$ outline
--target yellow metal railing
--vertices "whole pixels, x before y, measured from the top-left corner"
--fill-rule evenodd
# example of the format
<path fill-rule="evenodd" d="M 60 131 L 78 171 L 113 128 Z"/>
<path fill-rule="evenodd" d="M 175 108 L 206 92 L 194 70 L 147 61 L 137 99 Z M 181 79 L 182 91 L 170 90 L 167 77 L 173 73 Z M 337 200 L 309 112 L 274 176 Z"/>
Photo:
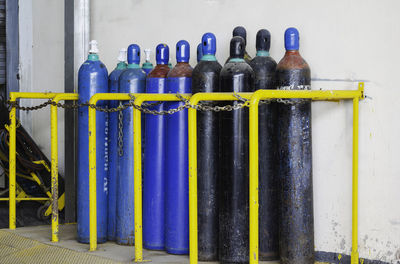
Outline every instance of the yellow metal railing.
<path fill-rule="evenodd" d="M 16 201 L 18 200 L 43 201 L 50 200 L 52 209 L 52 242 L 58 242 L 58 127 L 57 106 L 51 105 L 51 198 L 32 197 L 20 198 L 16 197 L 16 108 L 12 107 L 10 112 L 9 141 L 9 198 L 0 199 L 9 201 L 9 229 L 16 229 Z M 78 100 L 78 94 L 70 93 L 36 93 L 14 92 L 10 92 L 10 101 L 14 102 L 18 99 L 51 99 L 57 103 L 61 100 Z"/>
<path fill-rule="evenodd" d="M 363 92 L 364 84 L 360 82 L 358 91 L 299 91 L 263 90 L 252 93 L 243 93 L 239 95 L 250 100 L 250 176 L 249 180 L 250 222 L 250 263 L 258 263 L 258 106 L 259 100 L 271 98 L 306 98 L 316 100 L 340 100 L 353 99 L 353 192 L 352 199 L 353 203 L 352 218 L 352 264 L 358 263 L 358 241 L 357 236 L 358 212 L 358 101 L 363 98 Z M 189 198 L 190 252 L 190 263 L 197 263 L 198 254 L 197 235 L 197 135 L 196 109 L 189 108 Z M 141 111 L 134 108 L 134 154 L 135 202 L 135 261 L 143 262 L 142 229 L 142 203 L 141 124 Z M 96 175 L 96 112 L 95 108 L 89 108 L 89 158 L 90 234 L 90 250 L 96 250 L 97 244 Z M 53 212 L 52 225 L 52 241 L 58 241 L 58 189 L 58 178 L 57 107 L 51 105 L 51 140 L 52 166 L 51 170 L 52 180 L 52 208 Z M 15 229 L 16 200 L 49 200 L 45 198 L 16 198 L 16 109 L 12 108 L 10 114 L 10 122 L 9 193 L 10 229 Z M 34 93 L 10 93 L 10 101 L 15 101 L 19 98 L 44 99 L 52 99 L 56 102 L 63 100 L 78 100 L 78 94 Z M 229 93 L 200 93 L 190 97 L 190 104 L 195 105 L 201 101 L 231 101 L 239 99 Z M 135 104 L 139 106 L 145 101 L 180 101 L 174 94 L 136 94 Z M 90 104 L 95 104 L 100 100 L 131 100 L 130 94 L 96 94 L 90 100 Z M 190 95 L 182 95 L 187 99 Z"/>

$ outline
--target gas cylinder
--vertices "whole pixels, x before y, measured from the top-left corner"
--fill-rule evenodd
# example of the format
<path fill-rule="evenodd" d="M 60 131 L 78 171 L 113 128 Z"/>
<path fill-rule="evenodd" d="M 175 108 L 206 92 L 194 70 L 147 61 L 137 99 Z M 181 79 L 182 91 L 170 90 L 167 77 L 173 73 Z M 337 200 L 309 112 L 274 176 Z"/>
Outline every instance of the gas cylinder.
<path fill-rule="evenodd" d="M 120 112 L 119 111 L 118 122 L 120 125 L 118 129 L 121 130 L 121 138 L 118 138 L 119 165 L 117 187 L 117 215 L 116 240 L 118 244 L 129 245 L 134 245 L 134 162 L 133 123 L 133 108 L 130 107 Z M 145 82 L 146 74 L 140 67 L 140 50 L 139 46 L 135 44 L 131 44 L 128 48 L 128 57 L 127 55 L 128 64 L 127 69 L 120 75 L 119 82 L 119 93 L 145 93 Z"/>
<path fill-rule="evenodd" d="M 219 161 L 219 114 L 211 111 L 198 111 L 197 116 L 197 169 L 198 209 L 198 257 L 200 261 L 218 261 L 218 232 L 219 228 L 218 217 L 218 187 Z M 194 69 L 192 79 L 192 90 L 193 94 L 201 92 L 219 92 L 219 75 L 222 68 L 216 59 L 215 55 L 216 49 L 216 39 L 213 33 L 207 33 L 203 35 L 201 46 L 203 55 L 200 61 Z M 208 104 L 215 105 L 215 103 L 207 102 Z"/>
<path fill-rule="evenodd" d="M 245 43 L 244 45 L 246 46 L 247 42 L 247 33 L 245 28 L 241 26 L 236 26 L 238 27 L 235 27 L 232 33 L 233 37 L 238 36 L 242 37 L 243 38 Z M 244 56 L 244 60 L 248 63 L 250 63 L 252 59 L 250 55 L 248 54 L 246 50 L 245 49 Z M 230 57 L 226 60 L 225 64 L 228 63 L 231 57 Z"/>
<path fill-rule="evenodd" d="M 78 112 L 78 138 L 77 165 L 78 169 L 77 182 L 77 238 L 78 242 L 85 243 L 89 243 L 89 159 L 88 155 L 89 151 L 88 136 L 89 136 L 88 125 L 88 107 L 79 107 Z M 100 112 L 96 112 L 96 157 L 97 161 L 96 174 L 97 206 L 97 243 L 105 243 L 107 239 L 107 189 L 108 165 L 106 156 L 108 151 L 106 148 L 107 126 L 108 117 L 106 113 Z M 90 43 L 90 48 L 88 58 L 79 69 L 78 80 L 79 104 L 88 102 L 93 95 L 97 93 L 108 93 L 108 73 L 106 67 L 99 59 L 97 41 L 93 40 Z M 104 107 L 108 104 L 101 100 L 98 105 Z"/>
<path fill-rule="evenodd" d="M 118 166 L 118 112 L 109 113 L 109 121 L 108 125 L 109 139 L 109 153 L 108 196 L 108 240 L 112 241 L 115 240 L 116 224 L 117 188 Z M 118 61 L 119 62 L 114 70 L 110 73 L 108 82 L 109 86 L 109 93 L 119 93 L 119 78 L 122 72 L 127 68 L 126 59 L 127 50 L 124 48 L 119 51 Z M 118 101 L 109 101 L 110 108 L 114 108 L 118 107 Z"/>
<path fill-rule="evenodd" d="M 203 55 L 202 47 L 202 43 L 199 43 L 197 47 L 197 63 L 199 63 Z"/>
<path fill-rule="evenodd" d="M 279 104 L 278 137 L 280 165 L 279 174 L 281 190 L 280 199 L 280 230 L 279 234 L 281 263 L 288 264 L 309 264 L 314 263 L 314 234 L 313 209 L 312 164 L 311 121 L 311 102 L 300 99 L 292 99 L 290 104 Z M 294 28 L 288 28 L 285 32 L 285 45 L 286 53 L 277 66 L 277 89 L 288 90 L 307 90 L 311 89 L 310 83 L 311 79 L 309 66 L 299 53 L 299 32 Z"/>
<path fill-rule="evenodd" d="M 279 249 L 278 226 L 279 222 L 278 218 L 279 214 L 278 210 L 279 196 L 278 190 L 279 186 L 277 159 L 275 122 L 276 122 L 276 103 L 259 104 L 259 256 L 260 260 L 274 260 L 279 259 Z M 276 89 L 275 82 L 276 61 L 269 56 L 270 43 L 271 37 L 269 31 L 264 28 L 258 31 L 256 38 L 256 45 L 257 55 L 252 60 L 250 64 L 255 74 L 255 90 L 264 89 Z"/>
<path fill-rule="evenodd" d="M 143 240 L 145 248 L 155 250 L 163 250 L 165 246 L 164 212 L 165 200 L 165 121 L 165 116 L 159 115 L 145 114 L 145 141 L 146 141 L 144 162 L 143 193 Z M 146 93 L 166 93 L 166 78 L 169 71 L 168 63 L 169 57 L 169 47 L 165 44 L 159 44 L 156 48 L 156 66 L 148 75 L 146 81 Z M 164 103 L 149 107 L 158 111 L 164 110 Z"/>
<path fill-rule="evenodd" d="M 220 199 L 219 241 L 220 245 L 219 250 L 219 258 L 222 263 L 248 263 L 249 259 L 249 116 L 249 112 L 247 108 L 243 108 L 238 110 L 227 112 L 221 112 L 220 144 L 221 184 Z M 222 69 L 220 75 L 220 80 L 221 92 L 254 92 L 254 73 L 250 66 L 244 61 L 245 42 L 242 37 L 237 36 L 232 38 L 230 45 L 230 60 Z M 224 102 L 224 104 L 231 104 L 235 105 L 239 103 L 237 100 L 233 102 Z"/>
<path fill-rule="evenodd" d="M 145 61 L 142 65 L 143 72 L 144 70 L 147 75 L 153 68 L 153 64 L 150 61 L 151 50 L 149 49 L 144 49 L 145 57 Z"/>
<path fill-rule="evenodd" d="M 174 254 L 188 254 L 189 248 L 189 234 L 188 177 L 188 114 L 187 109 L 166 116 L 166 166 L 165 203 L 165 240 L 166 252 Z M 188 41 L 182 40 L 176 44 L 176 55 L 177 65 L 168 73 L 167 80 L 167 92 L 175 94 L 191 93 L 192 75 L 192 68 L 189 64 L 190 52 L 190 47 Z M 184 104 L 183 102 L 169 102 L 168 109 L 176 108 Z"/>

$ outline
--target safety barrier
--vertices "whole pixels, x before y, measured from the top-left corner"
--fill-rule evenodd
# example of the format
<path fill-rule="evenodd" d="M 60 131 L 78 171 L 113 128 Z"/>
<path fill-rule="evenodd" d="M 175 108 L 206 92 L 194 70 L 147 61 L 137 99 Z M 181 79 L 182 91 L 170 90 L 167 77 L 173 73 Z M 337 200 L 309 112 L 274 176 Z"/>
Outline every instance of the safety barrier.
<path fill-rule="evenodd" d="M 12 107 L 10 112 L 9 139 L 9 198 L 2 198 L 1 200 L 9 200 L 9 229 L 16 229 L 16 201 L 25 200 L 37 201 L 40 200 L 50 200 L 52 213 L 51 221 L 52 225 L 52 242 L 58 242 L 58 227 L 59 223 L 58 216 L 59 201 L 58 192 L 58 122 L 57 107 L 57 103 L 62 100 L 78 100 L 78 94 L 72 93 L 36 93 L 14 92 L 10 92 L 10 102 L 12 103 L 17 101 L 17 99 L 51 99 L 55 104 L 51 104 L 51 198 L 36 198 L 32 197 L 24 198 L 20 198 L 16 197 L 16 106 Z"/>
<path fill-rule="evenodd" d="M 238 95 L 249 100 L 250 129 L 249 133 L 250 141 L 250 150 L 249 203 L 249 215 L 250 219 L 249 234 L 250 264 L 258 264 L 258 132 L 258 105 L 260 100 L 278 98 L 295 99 L 306 99 L 326 101 L 353 100 L 353 142 L 352 173 L 352 243 L 351 264 L 357 264 L 359 259 L 358 252 L 358 129 L 358 110 L 359 100 L 364 99 L 364 83 L 359 83 L 358 90 L 353 91 L 343 90 L 312 91 L 308 90 L 260 90 L 253 93 L 239 93 Z M 189 214 L 190 264 L 198 264 L 197 191 L 197 132 L 196 109 L 192 106 L 189 110 Z M 141 111 L 134 107 L 133 123 L 134 127 L 134 193 L 135 227 L 135 262 L 143 262 L 142 227 L 142 192 L 141 135 Z M 96 250 L 97 246 L 96 179 L 96 112 L 95 108 L 89 108 L 89 158 L 90 168 L 89 172 L 90 226 L 90 251 Z M 230 93 L 199 93 L 190 97 L 191 106 L 197 105 L 201 101 L 237 101 L 238 97 Z M 140 106 L 144 101 L 181 101 L 175 94 L 133 94 L 136 98 L 134 102 L 136 106 Z M 95 104 L 100 100 L 131 100 L 131 96 L 127 94 L 96 94 L 90 100 L 89 104 Z M 190 95 L 181 95 L 188 99 Z"/>

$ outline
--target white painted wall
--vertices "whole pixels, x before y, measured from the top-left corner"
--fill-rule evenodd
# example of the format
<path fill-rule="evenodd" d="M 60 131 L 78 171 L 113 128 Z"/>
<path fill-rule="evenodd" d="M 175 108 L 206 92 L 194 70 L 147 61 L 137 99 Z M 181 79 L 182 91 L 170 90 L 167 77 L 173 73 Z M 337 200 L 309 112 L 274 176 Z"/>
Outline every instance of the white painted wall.
<path fill-rule="evenodd" d="M 232 29 L 239 24 L 245 26 L 248 32 L 248 50 L 251 55 L 255 55 L 255 35 L 260 28 L 267 28 L 272 34 L 271 55 L 278 61 L 284 55 L 283 36 L 284 30 L 291 25 L 297 27 L 301 35 L 301 53 L 311 66 L 313 79 L 325 79 L 366 80 L 366 93 L 370 98 L 360 103 L 360 136 L 359 225 L 360 257 L 391 262 L 400 259 L 400 191 L 400 166 L 398 161 L 400 145 L 397 133 L 400 126 L 396 120 L 396 113 L 400 111 L 398 83 L 398 63 L 400 56 L 397 51 L 400 40 L 400 21 L 398 15 L 400 0 L 375 1 L 371 0 L 345 0 L 329 1 L 313 0 L 301 1 L 295 0 L 269 1 L 210 0 L 164 1 L 120 0 L 116 2 L 104 0 L 93 0 L 91 11 L 91 37 L 99 41 L 101 59 L 111 71 L 115 66 L 119 48 L 135 42 L 143 49 L 149 47 L 154 49 L 159 42 L 165 42 L 170 46 L 172 57 L 175 64 L 175 45 L 178 40 L 185 39 L 191 43 L 191 65 L 195 65 L 196 47 L 203 33 L 210 31 L 217 35 L 217 57 L 220 62 L 226 61 Z M 351 177 L 352 107 L 350 102 L 331 103 L 319 102 L 313 104 L 313 131 L 314 197 L 316 250 L 351 254 Z M 358 83 L 323 81 L 313 81 L 313 89 L 356 89 Z"/>
<path fill-rule="evenodd" d="M 20 90 L 30 92 L 64 92 L 64 1 L 40 0 L 19 0 L 20 20 L 20 65 L 21 71 Z M 21 120 L 23 124 L 31 134 L 39 146 L 50 160 L 50 108 L 47 107 L 42 110 L 29 113 L 21 113 Z M 60 174 L 63 175 L 64 171 L 64 114 L 63 110 L 59 110 L 58 116 L 59 120 L 59 162 Z M 38 100 L 23 100 L 21 104 L 28 105 L 35 105 L 44 101 Z"/>

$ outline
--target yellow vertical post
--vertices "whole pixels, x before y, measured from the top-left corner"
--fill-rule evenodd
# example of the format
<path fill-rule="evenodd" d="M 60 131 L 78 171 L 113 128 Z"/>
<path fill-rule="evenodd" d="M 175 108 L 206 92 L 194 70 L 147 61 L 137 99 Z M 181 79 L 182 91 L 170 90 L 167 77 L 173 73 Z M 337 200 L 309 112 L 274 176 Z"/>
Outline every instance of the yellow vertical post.
<path fill-rule="evenodd" d="M 133 118 L 134 134 L 134 191 L 134 207 L 135 229 L 135 262 L 143 262 L 143 243 L 142 239 L 143 235 L 142 226 L 142 161 L 141 132 L 141 113 L 138 109 L 134 108 L 133 112 L 134 114 Z M 140 97 L 139 95 L 135 102 L 137 105 L 141 105 L 141 101 L 137 102 Z"/>
<path fill-rule="evenodd" d="M 89 119 L 89 207 L 90 213 L 89 211 L 90 230 L 89 228 L 90 234 L 90 251 L 95 251 L 97 247 L 97 203 L 96 198 L 97 200 L 96 193 L 96 111 L 94 108 L 88 107 Z M 95 104 L 98 102 L 94 95 L 90 100 L 90 104 Z"/>
<path fill-rule="evenodd" d="M 189 238 L 190 236 L 189 245 L 189 250 L 190 264 L 198 264 L 198 238 L 197 199 L 197 119 L 196 110 L 192 108 L 189 108 L 188 113 L 188 133 L 189 139 L 188 143 L 189 149 Z M 190 103 L 193 105 L 197 104 L 196 97 L 191 97 Z"/>
<path fill-rule="evenodd" d="M 9 229 L 16 229 L 16 108 L 12 106 L 10 113 L 10 119 L 9 136 L 10 134 L 9 143 Z M 15 103 L 16 98 L 12 92 L 10 94 L 10 101 Z"/>
<path fill-rule="evenodd" d="M 57 106 L 51 105 L 51 164 L 51 196 L 52 214 L 51 219 L 52 227 L 51 225 L 52 231 L 52 242 L 58 242 L 58 183 L 58 111 Z M 58 100 L 53 100 L 58 103 Z"/>
<path fill-rule="evenodd" d="M 353 100 L 353 155 L 352 164 L 353 162 L 352 169 L 352 243 L 351 264 L 358 264 L 359 260 L 358 245 L 358 152 L 359 116 L 359 97 L 355 97 Z"/>
<path fill-rule="evenodd" d="M 250 160 L 249 185 L 249 248 L 250 251 L 249 254 L 250 264 L 258 264 L 259 231 L 259 227 L 258 218 L 259 214 L 258 187 L 259 177 L 258 173 L 259 165 L 258 155 L 259 151 L 258 144 L 258 115 L 259 93 L 255 92 L 251 99 L 249 114 L 249 156 Z"/>

